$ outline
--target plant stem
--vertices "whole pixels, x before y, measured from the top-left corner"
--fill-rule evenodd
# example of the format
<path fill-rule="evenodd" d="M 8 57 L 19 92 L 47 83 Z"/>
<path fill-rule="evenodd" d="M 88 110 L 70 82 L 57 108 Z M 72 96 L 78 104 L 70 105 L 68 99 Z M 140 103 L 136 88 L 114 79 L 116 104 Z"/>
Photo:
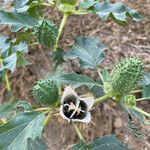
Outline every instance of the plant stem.
<path fill-rule="evenodd" d="M 8 76 L 7 72 L 6 72 L 5 76 L 5 80 L 8 93 L 9 92 L 11 91 L 11 87 Z"/>
<path fill-rule="evenodd" d="M 142 90 L 140 89 L 136 90 L 135 90 L 130 93 L 133 94 L 134 94 L 142 92 Z"/>
<path fill-rule="evenodd" d="M 48 6 L 53 6 L 51 4 L 47 3 L 42 3 L 39 5 Z"/>
<path fill-rule="evenodd" d="M 142 98 L 136 99 L 136 101 L 141 101 L 150 99 L 150 97 L 146 97 Z"/>
<path fill-rule="evenodd" d="M 9 80 L 7 71 L 6 70 L 5 79 L 7 90 L 9 93 L 11 90 L 11 86 Z M 1 57 L 1 52 L 0 55 L 0 65 L 4 66 L 3 65 L 3 61 Z"/>
<path fill-rule="evenodd" d="M 110 97 L 107 95 L 105 95 L 101 97 L 94 100 L 94 102 L 95 104 L 101 102 L 102 102 L 109 99 Z"/>
<path fill-rule="evenodd" d="M 55 51 L 58 47 L 58 43 L 61 35 L 66 22 L 68 17 L 69 17 L 69 14 L 67 13 L 65 13 L 62 20 L 59 28 L 58 35 L 56 40 L 56 44 L 55 44 L 54 49 Z"/>
<path fill-rule="evenodd" d="M 40 43 L 36 42 L 32 43 L 28 46 L 31 46 L 40 45 Z"/>
<path fill-rule="evenodd" d="M 49 110 L 49 107 L 44 107 L 42 108 L 38 108 L 33 111 L 44 111 Z"/>
<path fill-rule="evenodd" d="M 103 81 L 101 82 L 104 82 L 103 79 L 100 69 L 97 68 L 98 75 L 99 75 L 101 80 Z"/>
<path fill-rule="evenodd" d="M 92 11 L 88 11 L 87 13 L 87 10 L 78 10 L 74 12 L 73 15 L 83 15 L 87 14 L 92 13 Z"/>
<path fill-rule="evenodd" d="M 80 140 L 82 140 L 84 143 L 85 141 L 79 129 L 76 124 L 72 123 L 75 130 Z"/>
<path fill-rule="evenodd" d="M 49 122 L 51 115 L 52 112 L 50 111 L 46 117 L 46 118 L 43 124 L 43 128 L 45 128 Z"/>
<path fill-rule="evenodd" d="M 150 114 L 135 106 L 136 107 L 132 107 L 132 109 L 134 109 L 140 113 L 141 113 L 146 116 L 149 117 L 150 117 Z"/>

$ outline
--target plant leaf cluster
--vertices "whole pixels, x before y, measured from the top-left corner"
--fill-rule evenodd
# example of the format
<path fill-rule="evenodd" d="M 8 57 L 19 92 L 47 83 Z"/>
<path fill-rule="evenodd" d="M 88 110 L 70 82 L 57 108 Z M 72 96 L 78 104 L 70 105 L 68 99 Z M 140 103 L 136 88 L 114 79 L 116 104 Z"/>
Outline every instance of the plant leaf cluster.
<path fill-rule="evenodd" d="M 79 37 L 75 39 L 75 42 L 73 46 L 67 53 L 66 58 L 70 59 L 74 59 L 77 58 L 81 61 L 80 62 L 81 67 L 86 68 L 97 68 L 100 63 L 101 63 L 104 58 L 104 53 L 103 53 L 106 48 L 107 47 L 103 45 L 103 44 L 99 42 L 98 38 L 90 37 L 92 38 L 86 37 Z"/>
<path fill-rule="evenodd" d="M 62 32 L 65 23 L 63 18 L 59 28 L 53 21 L 45 18 L 42 12 L 43 6 L 47 7 L 52 6 L 54 7 L 66 16 L 87 14 L 91 13 L 96 14 L 104 21 L 110 19 L 121 25 L 126 25 L 128 17 L 133 19 L 135 21 L 140 21 L 144 18 L 135 10 L 128 7 L 126 4 L 118 2 L 113 3 L 109 1 L 87 0 L 80 1 L 76 0 L 47 0 L 46 2 L 42 0 L 14 0 L 14 9 L 11 13 L 4 10 L 0 10 L 0 24 L 11 26 L 11 31 L 16 33 L 16 38 L 12 40 L 6 36 L 0 36 L 0 78 L 4 79 L 7 71 L 14 72 L 17 66 L 21 66 L 29 64 L 23 55 L 28 53 L 28 44 L 32 44 L 36 41 L 45 47 L 53 49 L 53 59 L 55 63 L 54 73 L 37 81 L 37 82 L 33 88 L 32 93 L 35 99 L 42 104 L 47 105 L 49 107 L 38 108 L 26 101 L 20 100 L 17 102 L 8 102 L 0 105 L 0 149 L 9 150 L 14 150 L 18 149 L 25 150 L 44 150 L 48 149 L 47 145 L 41 140 L 41 136 L 43 129 L 47 124 L 51 116 L 52 111 L 56 110 L 60 103 L 61 90 L 63 86 L 71 86 L 74 88 L 78 88 L 82 86 L 87 86 L 90 92 L 99 100 L 105 96 L 121 105 L 128 117 L 128 127 L 134 135 L 138 137 L 142 134 L 134 123 L 134 117 L 138 118 L 143 124 L 149 124 L 149 121 L 145 118 L 150 116 L 150 115 L 137 107 L 138 100 L 133 90 L 142 90 L 142 99 L 149 99 L 150 95 L 150 74 L 147 72 L 143 78 L 144 70 L 144 65 L 142 61 L 136 58 L 127 58 L 123 60 L 114 67 L 110 73 L 104 68 L 101 70 L 100 65 L 105 58 L 105 51 L 107 47 L 101 43 L 99 37 L 90 37 L 80 36 L 75 38 L 75 42 L 67 51 L 58 46 L 58 42 Z M 129 150 L 113 135 L 108 135 L 87 144 L 82 139 L 80 143 L 73 146 L 72 150 L 86 150 L 90 149 L 97 150 L 106 150 L 110 149 L 115 150 Z M 80 66 L 83 69 L 97 72 L 100 78 L 95 80 L 88 76 L 72 72 L 66 73 L 58 69 L 62 64 L 75 59 L 79 60 Z M 34 34 L 36 38 L 32 38 Z"/>
<path fill-rule="evenodd" d="M 45 118 L 45 116 L 43 113 L 31 112 L 23 112 L 25 113 L 20 113 L 18 114 L 12 119 L 7 123 L 0 127 L 0 149 L 13 149 L 11 150 L 19 149 L 26 150 L 29 144 L 28 144 L 27 140 L 30 138 L 34 140 L 38 137 L 41 138 L 42 130 L 43 130 L 42 125 Z"/>
<path fill-rule="evenodd" d="M 18 43 L 17 44 L 16 39 L 12 40 L 10 40 L 8 36 L 2 36 L 4 35 L 0 36 L 0 77 L 3 78 L 4 78 L 6 71 L 9 71 L 14 72 L 15 68 L 18 66 L 23 66 L 29 64 L 29 62 L 25 59 L 24 54 L 27 54 L 28 52 L 28 47 L 27 43 L 23 42 Z"/>

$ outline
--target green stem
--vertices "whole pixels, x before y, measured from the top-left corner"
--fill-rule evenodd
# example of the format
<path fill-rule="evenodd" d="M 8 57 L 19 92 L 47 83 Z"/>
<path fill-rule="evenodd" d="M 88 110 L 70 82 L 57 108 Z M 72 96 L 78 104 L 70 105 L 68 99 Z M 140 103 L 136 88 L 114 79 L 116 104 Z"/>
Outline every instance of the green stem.
<path fill-rule="evenodd" d="M 6 72 L 5 76 L 5 80 L 8 93 L 9 92 L 11 91 L 11 87 L 8 76 L 7 72 Z"/>
<path fill-rule="evenodd" d="M 44 107 L 42 108 L 38 108 L 33 111 L 44 111 L 49 110 L 49 107 Z"/>
<path fill-rule="evenodd" d="M 87 13 L 87 10 L 78 10 L 74 12 L 73 11 L 73 15 L 83 15 L 87 14 L 92 13 L 92 11 L 88 11 Z"/>
<path fill-rule="evenodd" d="M 150 99 L 150 97 L 146 97 L 142 98 L 136 99 L 136 101 L 141 101 Z"/>
<path fill-rule="evenodd" d="M 7 90 L 9 93 L 11 90 L 11 86 L 9 80 L 7 71 L 6 70 L 5 79 Z M 1 52 L 0 55 L 0 65 L 4 66 L 3 65 L 3 61 L 1 57 Z"/>
<path fill-rule="evenodd" d="M 132 94 L 141 93 L 143 91 L 140 89 L 136 90 L 135 90 L 130 93 Z"/>
<path fill-rule="evenodd" d="M 145 116 L 150 117 L 150 114 L 135 106 L 136 107 L 132 107 L 132 109 L 134 109 L 140 113 L 141 113 Z"/>
<path fill-rule="evenodd" d="M 66 22 L 68 17 L 69 17 L 69 14 L 67 13 L 65 13 L 63 17 L 62 21 L 59 28 L 58 35 L 56 40 L 56 44 L 55 44 L 54 49 L 55 51 L 58 47 L 58 43 L 61 35 Z"/>
<path fill-rule="evenodd" d="M 28 46 L 31 46 L 40 45 L 40 43 L 36 42 L 32 43 Z"/>
<path fill-rule="evenodd" d="M 107 95 L 105 95 L 101 97 L 94 100 L 94 102 L 95 104 L 101 102 L 102 102 L 109 99 L 110 97 Z"/>
<path fill-rule="evenodd" d="M 42 3 L 38 5 L 49 6 L 49 7 L 52 6 L 52 4 L 46 3 Z"/>
<path fill-rule="evenodd" d="M 50 111 L 46 117 L 46 118 L 43 124 L 43 128 L 45 128 L 49 122 L 51 115 L 52 112 Z"/>
<path fill-rule="evenodd" d="M 99 76 L 103 83 L 104 83 L 102 75 L 100 69 L 97 68 L 97 71 Z"/>
<path fill-rule="evenodd" d="M 79 129 L 76 124 L 73 123 L 73 126 L 80 140 L 82 140 L 84 143 L 85 141 Z"/>

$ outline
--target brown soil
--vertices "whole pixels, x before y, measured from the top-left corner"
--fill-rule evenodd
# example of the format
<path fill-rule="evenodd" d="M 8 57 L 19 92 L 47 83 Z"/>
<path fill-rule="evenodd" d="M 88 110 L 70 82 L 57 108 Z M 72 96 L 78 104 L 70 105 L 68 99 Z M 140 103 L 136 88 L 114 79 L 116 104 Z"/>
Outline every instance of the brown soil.
<path fill-rule="evenodd" d="M 113 67 L 112 66 L 122 58 L 132 55 L 137 56 L 144 60 L 147 70 L 150 71 L 150 4 L 149 0 L 141 1 L 143 0 L 120 0 L 126 2 L 130 6 L 138 10 L 145 18 L 142 22 L 138 23 L 129 20 L 129 25 L 125 27 L 121 27 L 111 21 L 103 22 L 95 15 L 71 16 L 68 21 L 65 27 L 61 40 L 60 44 L 65 50 L 68 45 L 72 44 L 75 37 L 80 35 L 91 36 L 99 36 L 102 42 L 110 48 L 107 51 L 106 58 L 101 67 L 104 67 L 109 70 Z M 140 138 L 135 138 L 130 132 L 127 128 L 127 119 L 119 107 L 115 104 L 111 102 L 108 102 L 104 104 L 98 104 L 92 112 L 93 119 L 94 125 L 85 128 L 82 132 L 86 140 L 89 141 L 102 136 L 102 135 L 115 133 L 121 140 L 131 148 L 138 150 L 150 150 L 150 127 L 147 125 L 141 125 L 136 121 L 137 125 L 141 128 L 143 132 L 143 136 Z M 40 46 L 30 47 L 30 51 L 27 58 L 32 64 L 26 67 L 17 69 L 13 75 L 11 75 L 10 79 L 13 91 L 16 99 L 25 99 L 33 103 L 34 103 L 33 97 L 31 95 L 31 91 L 32 87 L 37 80 L 42 77 L 48 74 L 53 72 L 53 67 L 52 58 L 48 50 Z M 58 118 L 53 118 L 46 129 L 43 135 L 49 145 L 49 149 L 56 150 L 66 150 L 71 148 L 73 144 L 79 141 L 77 136 L 73 130 L 72 126 L 68 124 L 62 126 L 58 121 L 57 123 Z M 62 66 L 68 72 L 72 71 L 84 73 L 93 77 L 97 78 L 97 74 L 91 70 L 80 70 L 78 62 L 68 62 Z M 57 11 L 52 9 L 48 10 L 46 8 L 46 16 L 52 19 L 59 24 L 61 20 L 62 16 Z M 0 102 L 6 101 L 6 89 L 2 84 L 0 95 Z M 148 102 L 142 102 L 138 105 L 148 112 L 150 103 Z M 1 34 L 9 34 L 11 35 L 9 30 L 7 30 L 1 26 L 0 31 Z"/>

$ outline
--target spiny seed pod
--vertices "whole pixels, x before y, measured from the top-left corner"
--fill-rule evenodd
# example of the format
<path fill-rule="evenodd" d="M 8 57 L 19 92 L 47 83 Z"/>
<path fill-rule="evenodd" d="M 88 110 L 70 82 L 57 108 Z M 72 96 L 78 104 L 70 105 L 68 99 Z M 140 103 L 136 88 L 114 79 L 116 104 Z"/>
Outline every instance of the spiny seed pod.
<path fill-rule="evenodd" d="M 109 77 L 108 81 L 112 89 L 111 90 L 113 95 L 118 96 L 122 96 L 131 92 L 137 85 L 142 78 L 144 73 L 144 63 L 138 59 L 134 57 L 131 57 L 124 59 L 118 64 L 117 64 L 111 72 L 109 76 Z"/>
<path fill-rule="evenodd" d="M 35 86 L 33 88 L 32 93 L 36 100 L 41 103 L 50 105 L 54 104 L 58 101 L 59 97 L 59 90 L 58 83 L 55 82 L 48 78 L 43 79 L 39 80 Z"/>
<path fill-rule="evenodd" d="M 35 27 L 34 32 L 40 44 L 41 44 L 47 47 L 53 47 L 55 45 L 57 36 L 58 36 L 58 27 L 50 20 L 45 19 L 41 19 L 38 24 L 39 25 Z"/>

